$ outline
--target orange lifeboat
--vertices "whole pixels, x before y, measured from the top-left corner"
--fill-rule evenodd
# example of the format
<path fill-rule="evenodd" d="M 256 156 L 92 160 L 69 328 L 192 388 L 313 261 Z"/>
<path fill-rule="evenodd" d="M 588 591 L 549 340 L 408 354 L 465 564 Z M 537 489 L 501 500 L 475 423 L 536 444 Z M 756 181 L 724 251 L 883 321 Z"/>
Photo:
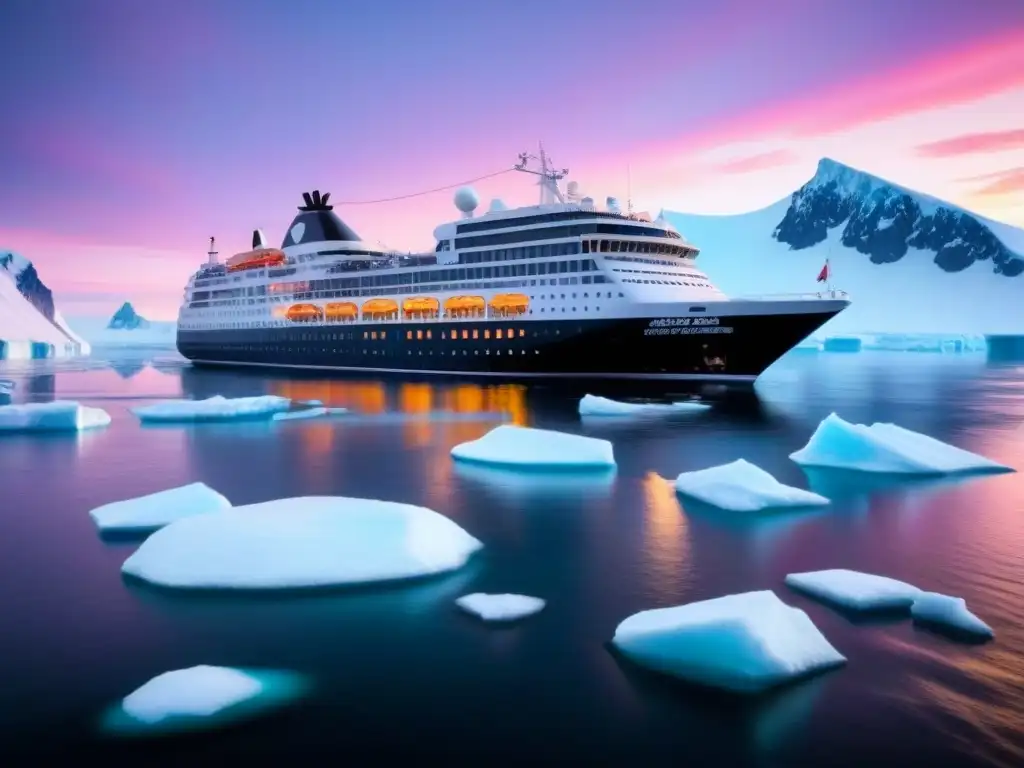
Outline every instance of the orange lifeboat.
<path fill-rule="evenodd" d="M 323 312 L 319 306 L 312 304 L 297 304 L 289 307 L 286 313 L 286 318 L 293 322 L 311 322 L 323 319 Z"/>
<path fill-rule="evenodd" d="M 237 254 L 229 258 L 226 263 L 228 271 L 238 271 L 280 265 L 285 261 L 285 255 L 280 249 L 270 248 L 257 248 L 250 251 Z"/>
<path fill-rule="evenodd" d="M 389 299 L 371 299 L 363 304 L 361 310 L 364 319 L 389 319 L 397 317 L 399 309 L 396 301 Z"/>
<path fill-rule="evenodd" d="M 437 317 L 440 310 L 440 303 L 436 298 L 430 297 L 412 297 L 403 301 L 401 306 L 406 317 L 416 316 L 423 317 Z"/>
<path fill-rule="evenodd" d="M 481 316 L 485 313 L 486 307 L 486 303 L 484 298 L 479 296 L 456 296 L 448 299 L 444 302 L 444 308 L 446 316 L 461 317 Z"/>
<path fill-rule="evenodd" d="M 358 315 L 359 310 L 355 303 L 347 302 L 333 302 L 325 304 L 325 313 L 326 319 L 330 322 L 345 322 L 355 320 Z"/>
<path fill-rule="evenodd" d="M 523 294 L 514 293 L 512 294 L 497 294 L 491 298 L 490 304 L 493 314 L 499 316 L 512 316 L 526 314 L 529 303 L 529 298 Z"/>

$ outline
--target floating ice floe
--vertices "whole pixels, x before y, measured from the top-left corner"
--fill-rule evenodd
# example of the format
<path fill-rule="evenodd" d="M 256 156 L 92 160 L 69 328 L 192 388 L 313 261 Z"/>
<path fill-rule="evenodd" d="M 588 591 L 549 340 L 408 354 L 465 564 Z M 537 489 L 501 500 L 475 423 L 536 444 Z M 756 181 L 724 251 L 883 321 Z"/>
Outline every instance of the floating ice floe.
<path fill-rule="evenodd" d="M 349 409 L 337 407 L 330 407 L 316 406 L 300 410 L 293 410 L 275 413 L 271 418 L 275 421 L 297 420 L 317 418 L 324 416 L 347 414 Z"/>
<path fill-rule="evenodd" d="M 688 410 L 693 411 L 700 411 L 710 409 L 711 405 L 707 403 L 694 401 L 683 401 L 669 404 L 655 403 L 632 403 L 618 401 L 598 396 L 587 394 L 581 400 L 578 407 L 579 415 L 584 416 L 627 416 L 650 415 L 665 415 Z"/>
<path fill-rule="evenodd" d="M 744 512 L 771 508 L 817 506 L 830 504 L 827 498 L 811 492 L 782 484 L 766 471 L 742 459 L 731 463 L 695 471 L 680 473 L 675 482 L 675 490 L 680 494 L 726 510 Z"/>
<path fill-rule="evenodd" d="M 461 609 L 486 621 L 510 621 L 526 617 L 536 613 L 544 608 L 546 604 L 544 600 L 540 598 L 516 594 L 496 594 L 474 593 L 458 598 L 455 602 Z"/>
<path fill-rule="evenodd" d="M 122 573 L 163 587 L 205 589 L 280 589 L 353 585 L 413 578 L 443 573 L 461 567 L 483 545 L 450 519 L 427 508 L 394 502 L 342 497 L 298 497 L 248 505 L 178 520 L 152 534 L 122 566 Z"/>
<path fill-rule="evenodd" d="M 297 401 L 302 405 L 306 406 L 313 407 L 323 406 L 324 404 L 321 400 L 317 399 L 311 399 L 309 400 Z"/>
<path fill-rule="evenodd" d="M 506 425 L 500 425 L 478 439 L 456 445 L 451 451 L 452 456 L 457 459 L 488 464 L 522 467 L 553 468 L 609 468 L 615 466 L 612 444 L 606 440 L 547 430 Z"/>
<path fill-rule="evenodd" d="M 785 577 L 785 583 L 790 587 L 813 597 L 838 607 L 854 611 L 884 611 L 907 610 L 924 593 L 915 586 L 892 578 L 843 569 L 833 569 L 820 571 L 790 574 Z"/>
<path fill-rule="evenodd" d="M 101 532 L 143 532 L 155 530 L 185 517 L 219 511 L 231 507 L 229 500 L 205 484 L 198 482 L 162 491 L 135 498 L 110 503 L 91 510 L 90 515 Z"/>
<path fill-rule="evenodd" d="M 194 667 L 166 672 L 152 679 L 127 696 L 106 714 L 105 723 L 108 730 L 123 734 L 156 733 L 221 725 L 251 716 L 294 700 L 304 692 L 307 685 L 301 676 L 289 672 L 270 670 L 245 670 L 226 667 L 200 665 Z"/>
<path fill-rule="evenodd" d="M 757 591 L 702 601 L 669 608 L 644 611 L 631 616 L 618 625 L 611 643 L 628 658 L 650 669 L 691 682 L 739 693 L 756 694 L 789 681 L 844 664 L 846 660 L 827 640 L 803 611 L 786 605 L 772 591 Z"/>
<path fill-rule="evenodd" d="M 823 351 L 828 352 L 854 353 L 862 351 L 862 341 L 860 337 L 854 336 L 837 336 L 825 338 L 823 345 Z"/>
<path fill-rule="evenodd" d="M 1014 471 L 1013 469 L 930 437 L 889 423 L 875 423 L 869 426 L 847 422 L 833 413 L 821 422 L 805 447 L 791 454 L 789 458 L 801 465 L 883 473 L 935 475 L 987 471 Z"/>
<path fill-rule="evenodd" d="M 108 426 L 111 421 L 110 415 L 103 409 L 84 406 L 74 401 L 54 401 L 50 402 L 0 406 L 0 432 L 73 432 Z"/>
<path fill-rule="evenodd" d="M 927 625 L 985 639 L 994 637 L 994 632 L 987 624 L 967 609 L 965 599 L 931 592 L 922 592 L 914 601 L 911 607 L 911 615 L 914 621 Z"/>
<path fill-rule="evenodd" d="M 221 421 L 262 417 L 288 410 L 291 404 L 291 399 L 272 395 L 251 397 L 227 398 L 220 395 L 201 400 L 181 400 L 158 403 L 132 409 L 133 413 L 143 422 L 164 423 L 172 423 L 212 421 Z"/>

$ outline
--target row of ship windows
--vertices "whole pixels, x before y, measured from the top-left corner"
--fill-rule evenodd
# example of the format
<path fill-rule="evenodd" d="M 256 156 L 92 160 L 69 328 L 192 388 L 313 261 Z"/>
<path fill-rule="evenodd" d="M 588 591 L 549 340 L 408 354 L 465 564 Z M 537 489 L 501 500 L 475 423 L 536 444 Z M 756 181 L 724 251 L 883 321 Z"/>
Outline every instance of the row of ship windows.
<path fill-rule="evenodd" d="M 412 287 L 407 286 L 387 291 L 392 294 L 402 294 L 448 292 L 456 290 L 468 291 L 535 287 L 548 285 L 555 286 L 604 284 L 614 282 L 603 275 L 570 276 L 570 277 L 471 283 L 462 285 L 442 284 Z M 273 301 L 283 301 L 336 298 L 371 297 L 380 295 L 381 291 L 367 288 L 357 291 L 305 291 L 270 296 Z M 247 304 L 263 303 L 261 298 L 242 299 L 198 300 L 189 303 L 189 309 L 234 306 Z"/>
<path fill-rule="evenodd" d="M 273 345 L 231 345 L 225 348 L 230 351 L 247 351 L 264 353 L 271 352 L 275 353 L 314 352 L 341 354 L 353 351 L 335 347 L 323 347 L 318 350 L 307 347 L 297 347 Z M 398 353 L 388 349 L 376 349 L 368 350 L 364 348 L 361 353 L 365 355 L 371 354 L 384 356 Z M 436 353 L 441 356 L 446 354 L 468 356 L 471 350 L 440 350 Z M 206 349 L 221 349 L 221 345 L 209 345 L 195 344 L 195 350 L 200 353 Z M 513 355 L 517 354 L 516 350 L 507 350 L 495 349 L 493 355 Z M 530 353 L 534 355 L 540 355 L 542 351 L 535 349 L 531 350 L 522 349 L 517 352 L 521 356 Z M 492 349 L 483 350 L 473 349 L 471 354 L 488 356 L 492 354 Z M 431 357 L 435 353 L 433 349 L 424 350 L 420 349 L 415 351 L 417 356 L 427 355 Z M 412 356 L 414 350 L 408 349 L 405 354 Z"/>
<path fill-rule="evenodd" d="M 524 216 L 516 216 L 503 219 L 482 219 L 457 225 L 456 232 L 460 235 L 466 233 L 477 231 L 495 230 L 584 219 L 603 219 L 618 222 L 629 221 L 620 214 L 610 212 L 583 209 Z M 648 224 L 650 234 L 661 236 L 670 236 L 674 234 L 658 228 L 653 224 Z"/>
<path fill-rule="evenodd" d="M 698 280 L 694 282 L 671 280 L 645 279 L 623 278 L 621 282 L 667 285 L 682 285 L 694 287 L 711 287 L 710 283 L 703 280 Z M 640 274 L 651 275 L 675 276 L 675 273 L 670 273 L 651 270 L 637 270 L 613 268 L 612 271 L 616 272 Z"/>
<path fill-rule="evenodd" d="M 655 237 L 678 236 L 664 231 L 653 230 L 649 227 L 630 225 L 586 223 L 578 225 L 545 227 L 536 229 L 521 230 L 485 235 L 463 237 L 458 235 L 455 240 L 455 249 L 478 248 L 495 245 L 502 245 L 523 242 L 602 235 Z"/>

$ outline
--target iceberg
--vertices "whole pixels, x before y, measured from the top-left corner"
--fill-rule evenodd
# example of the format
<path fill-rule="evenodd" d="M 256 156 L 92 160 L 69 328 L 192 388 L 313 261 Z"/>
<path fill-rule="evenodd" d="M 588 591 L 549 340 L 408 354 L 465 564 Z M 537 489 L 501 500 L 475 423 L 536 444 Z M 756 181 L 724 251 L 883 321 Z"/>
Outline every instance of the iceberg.
<path fill-rule="evenodd" d="M 344 497 L 298 497 L 241 506 L 178 520 L 152 534 L 122 565 L 123 574 L 163 587 L 190 589 L 286 589 L 356 585 L 408 579 L 443 573 L 462 567 L 482 545 L 452 520 L 430 509 L 401 503 Z"/>
<path fill-rule="evenodd" d="M 770 508 L 828 505 L 828 499 L 815 493 L 782 484 L 766 471 L 742 459 L 731 463 L 695 471 L 680 473 L 675 482 L 676 492 L 722 509 L 741 512 L 752 512 Z"/>
<path fill-rule="evenodd" d="M 835 336 L 833 337 L 827 337 L 824 341 L 822 350 L 826 352 L 853 353 L 861 352 L 862 346 L 862 341 L 860 337 L 854 336 Z"/>
<path fill-rule="evenodd" d="M 618 625 L 611 644 L 636 664 L 686 681 L 738 693 L 757 694 L 787 682 L 844 664 L 847 660 L 827 641 L 804 611 L 786 605 L 771 591 L 757 591 L 712 599 L 668 608 L 644 611 L 631 616 Z"/>
<path fill-rule="evenodd" d="M 784 581 L 789 587 L 837 607 L 853 611 L 886 611 L 907 610 L 922 594 L 922 590 L 910 584 L 886 577 L 843 569 L 834 569 L 811 572 L 788 574 Z"/>
<path fill-rule="evenodd" d="M 535 614 L 544 608 L 546 604 L 544 600 L 540 598 L 516 594 L 497 594 L 473 593 L 459 598 L 455 601 L 457 606 L 463 610 L 480 618 L 485 621 L 510 621 L 526 617 Z"/>
<path fill-rule="evenodd" d="M 274 413 L 271 420 L 278 421 L 315 418 L 327 415 L 327 409 L 321 406 L 307 408 L 299 410 Z"/>
<path fill-rule="evenodd" d="M 452 448 L 451 455 L 456 459 L 487 464 L 522 467 L 536 467 L 574 469 L 587 468 L 606 468 L 615 466 L 612 444 L 606 440 L 541 429 L 504 425 L 500 425 L 476 440 L 459 444 Z"/>
<path fill-rule="evenodd" d="M 220 511 L 232 507 L 228 499 L 202 482 L 191 484 L 153 493 L 139 497 L 110 503 L 91 510 L 90 515 L 101 532 L 146 532 L 158 529 L 184 517 Z"/>
<path fill-rule="evenodd" d="M 819 424 L 806 446 L 790 455 L 791 459 L 801 465 L 894 474 L 936 475 L 984 471 L 993 472 L 1015 471 L 1010 468 L 973 453 L 955 447 L 923 434 L 911 431 L 890 423 L 876 423 L 869 425 L 848 423 L 833 412 Z"/>
<path fill-rule="evenodd" d="M 309 400 L 299 401 L 299 404 L 311 407 L 325 406 L 321 400 L 317 399 L 311 399 Z"/>
<path fill-rule="evenodd" d="M 287 703 L 299 697 L 308 686 L 303 677 L 294 673 L 274 670 L 250 670 L 204 665 L 166 672 L 148 681 L 107 712 L 104 719 L 107 730 L 126 735 L 137 735 L 209 727 L 236 721 Z"/>
<path fill-rule="evenodd" d="M 201 400 L 179 400 L 153 404 L 132 409 L 133 413 L 143 422 L 162 423 L 181 423 L 228 420 L 266 417 L 289 409 L 292 401 L 288 398 L 270 395 L 252 397 L 226 398 L 220 395 Z"/>
<path fill-rule="evenodd" d="M 967 609 L 965 599 L 931 592 L 922 592 L 914 601 L 911 607 L 911 616 L 914 621 L 925 625 L 983 639 L 991 639 L 995 633 L 988 625 Z"/>
<path fill-rule="evenodd" d="M 654 403 L 631 403 L 618 401 L 598 396 L 587 394 L 581 400 L 578 407 L 579 415 L 584 416 L 627 416 L 669 414 L 683 410 L 700 411 L 710 409 L 711 405 L 707 403 L 695 401 L 685 401 L 668 404 Z"/>
<path fill-rule="evenodd" d="M 110 415 L 104 409 L 82 406 L 78 401 L 59 401 L 0 406 L 0 432 L 74 432 L 107 426 L 111 421 Z"/>

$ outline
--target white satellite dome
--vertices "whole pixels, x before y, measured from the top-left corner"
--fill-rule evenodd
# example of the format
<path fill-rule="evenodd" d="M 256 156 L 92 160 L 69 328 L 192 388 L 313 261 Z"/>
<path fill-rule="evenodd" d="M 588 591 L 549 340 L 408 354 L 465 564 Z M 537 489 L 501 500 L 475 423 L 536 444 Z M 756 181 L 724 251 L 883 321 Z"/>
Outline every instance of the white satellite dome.
<path fill-rule="evenodd" d="M 465 186 L 460 188 L 455 192 L 454 199 L 455 206 L 464 214 L 470 214 L 479 206 L 479 198 L 473 187 Z"/>
<path fill-rule="evenodd" d="M 580 202 L 581 207 L 587 210 L 594 210 L 595 206 L 595 203 L 592 197 L 587 196 L 582 198 Z"/>
<path fill-rule="evenodd" d="M 567 198 L 574 201 L 579 200 L 580 196 L 580 192 L 579 183 L 575 181 L 570 181 L 567 185 Z"/>
<path fill-rule="evenodd" d="M 489 212 L 498 212 L 507 211 L 508 208 L 504 201 L 499 198 L 496 198 L 491 201 L 489 208 Z"/>

